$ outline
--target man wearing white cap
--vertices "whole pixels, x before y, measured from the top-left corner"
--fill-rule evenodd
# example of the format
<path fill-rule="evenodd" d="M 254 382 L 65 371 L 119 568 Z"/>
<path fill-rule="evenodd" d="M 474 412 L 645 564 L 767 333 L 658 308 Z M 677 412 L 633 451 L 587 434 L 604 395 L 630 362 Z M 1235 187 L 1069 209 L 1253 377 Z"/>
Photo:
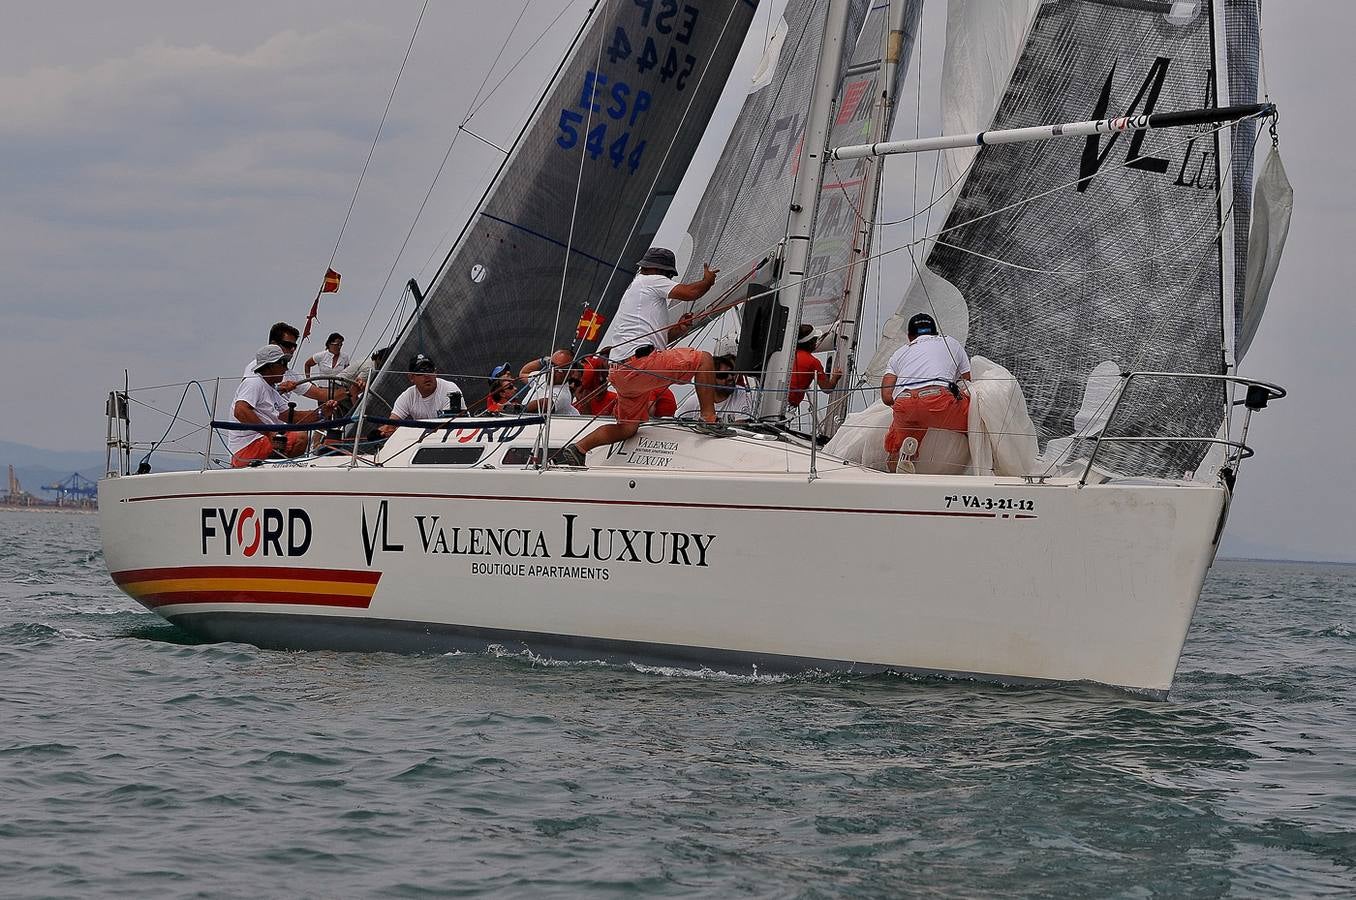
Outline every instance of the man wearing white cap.
<path fill-rule="evenodd" d="M 318 409 L 297 413 L 275 388 L 287 375 L 288 355 L 278 346 L 270 343 L 256 353 L 251 374 L 242 379 L 232 403 L 232 419 L 244 425 L 284 425 L 284 416 L 288 416 L 289 423 L 304 423 L 321 420 L 322 415 L 331 416 L 336 406 L 335 400 L 327 401 Z M 267 459 L 277 451 L 288 457 L 299 456 L 307 447 L 307 433 L 303 431 L 285 432 L 230 430 L 227 434 L 227 445 L 232 454 L 232 466 L 236 468 L 248 466 L 254 461 Z"/>

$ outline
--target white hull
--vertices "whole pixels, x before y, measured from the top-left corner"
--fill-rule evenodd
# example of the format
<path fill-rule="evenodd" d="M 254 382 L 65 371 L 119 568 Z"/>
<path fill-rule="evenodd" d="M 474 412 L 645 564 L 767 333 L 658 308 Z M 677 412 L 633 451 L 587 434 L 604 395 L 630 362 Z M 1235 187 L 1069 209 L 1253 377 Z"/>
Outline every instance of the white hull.
<path fill-rule="evenodd" d="M 101 483 L 100 503 L 106 564 L 124 590 L 167 619 L 199 635 L 272 647 L 434 651 L 503 645 L 552 657 L 668 663 L 748 672 L 811 668 L 956 674 L 1012 682 L 1092 681 L 1162 696 L 1170 685 L 1227 503 L 1224 487 L 1189 483 L 1124 482 L 1082 486 L 1064 478 L 1039 484 L 1016 478 L 887 475 L 819 459 L 820 478 L 808 480 L 802 448 L 748 439 L 710 439 L 662 426 L 642 429 L 641 439 L 671 441 L 670 464 L 694 464 L 718 454 L 742 456 L 764 471 L 717 472 L 631 464 L 618 456 L 590 469 L 291 466 L 112 478 Z"/>

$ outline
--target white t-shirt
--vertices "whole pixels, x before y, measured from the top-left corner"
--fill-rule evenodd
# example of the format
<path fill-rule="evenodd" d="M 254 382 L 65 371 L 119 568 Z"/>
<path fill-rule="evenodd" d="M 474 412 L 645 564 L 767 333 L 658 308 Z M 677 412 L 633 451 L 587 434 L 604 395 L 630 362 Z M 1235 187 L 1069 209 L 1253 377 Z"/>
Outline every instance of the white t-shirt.
<path fill-rule="evenodd" d="M 288 403 L 280 393 L 260 376 L 252 374 L 243 378 L 233 398 L 231 412 L 231 419 L 238 422 L 242 421 L 235 415 L 235 403 L 242 400 L 246 401 L 265 424 L 281 424 L 283 415 L 288 407 Z M 226 431 L 226 440 L 228 448 L 233 455 L 262 436 L 269 436 L 275 432 L 259 432 L 239 430 Z"/>
<path fill-rule="evenodd" d="M 246 380 L 256 377 L 255 366 L 256 364 L 253 357 L 246 366 L 242 375 L 242 379 Z M 300 381 L 306 378 L 304 374 L 298 373 L 289 369 L 284 375 L 283 381 L 293 382 Z M 291 399 L 292 392 L 276 392 L 286 399 Z M 297 399 L 304 399 L 304 395 Z"/>
<path fill-rule="evenodd" d="M 429 420 L 439 418 L 440 411 L 447 409 L 449 392 L 460 392 L 460 388 L 453 382 L 438 377 L 434 390 L 426 397 L 422 396 L 416 386 L 412 384 L 397 398 L 391 409 L 391 418 L 398 419 Z M 463 408 L 466 401 L 463 397 Z"/>
<path fill-rule="evenodd" d="M 754 414 L 752 392 L 743 386 L 737 385 L 729 397 L 717 402 L 715 406 L 718 421 L 727 422 L 747 421 L 753 418 Z M 675 414 L 677 418 L 698 418 L 700 414 L 700 402 L 694 391 L 678 408 Z"/>
<path fill-rule="evenodd" d="M 341 352 L 336 363 L 334 356 L 327 348 L 313 355 L 310 359 L 314 364 L 313 369 L 314 376 L 341 374 L 349 367 L 351 361 L 348 356 Z"/>
<path fill-rule="evenodd" d="M 895 397 L 905 390 L 914 390 L 925 387 L 959 382 L 963 376 L 970 373 L 970 361 L 961 342 L 947 335 L 920 335 L 913 341 L 899 348 L 889 360 L 886 373 L 897 376 Z"/>
<path fill-rule="evenodd" d="M 551 388 L 551 411 L 553 415 L 561 415 L 576 416 L 580 414 L 572 402 L 572 395 L 567 384 L 560 384 Z M 523 402 L 524 407 L 530 408 L 533 403 L 545 396 L 547 375 L 542 372 L 532 376 L 529 382 L 529 391 Z"/>
<path fill-rule="evenodd" d="M 611 344 L 610 359 L 614 361 L 625 361 L 640 347 L 648 344 L 657 349 L 668 348 L 667 332 L 673 323 L 669 293 L 678 283 L 675 279 L 656 274 L 639 274 L 633 280 L 621 298 L 617 312 L 605 340 Z"/>

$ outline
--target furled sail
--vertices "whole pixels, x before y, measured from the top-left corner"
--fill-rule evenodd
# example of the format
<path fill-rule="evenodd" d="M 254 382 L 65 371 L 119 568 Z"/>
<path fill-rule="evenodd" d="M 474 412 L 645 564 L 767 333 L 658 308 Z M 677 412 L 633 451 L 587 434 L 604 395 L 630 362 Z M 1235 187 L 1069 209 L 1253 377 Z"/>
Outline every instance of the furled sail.
<path fill-rule="evenodd" d="M 402 370 L 409 355 L 420 350 L 434 357 L 442 372 L 478 375 L 507 359 L 516 364 L 573 342 L 585 302 L 601 317 L 609 320 L 639 258 L 658 228 L 724 86 L 754 14 L 754 0 L 613 0 L 601 4 L 530 120 L 472 220 L 450 252 L 422 306 L 404 329 L 376 390 L 388 399 L 407 385 Z M 463 382 L 470 402 L 484 394 Z"/>
<path fill-rule="evenodd" d="M 1101 382 L 1120 383 L 1116 373 L 1133 370 L 1223 373 L 1233 350 L 1236 266 L 1246 272 L 1246 242 L 1234 242 L 1238 191 L 1250 192 L 1251 165 L 1251 132 L 1233 150 L 1209 128 L 1024 144 L 988 145 L 949 156 L 946 169 L 959 186 L 944 226 L 916 267 L 914 282 L 887 328 L 868 372 L 877 376 L 903 339 L 903 326 L 914 312 L 929 311 L 971 351 L 1011 370 L 1022 385 L 1041 444 L 1078 433 L 1077 421 L 1099 421 L 1085 409 L 1089 396 L 1113 397 Z M 1228 18 L 1235 46 L 1256 45 L 1256 15 L 1222 14 L 1246 0 L 1027 0 L 1001 5 L 983 0 L 952 0 L 949 8 L 945 130 L 995 129 L 1213 106 L 1254 96 L 1257 67 L 1229 66 L 1223 25 Z M 1138 379 L 1127 389 L 1110 434 L 1211 436 L 1227 410 L 1222 388 Z M 1098 463 L 1120 473 L 1178 475 L 1194 470 L 1202 454 L 1197 446 L 1120 444 L 1105 446 Z M 1222 65 L 1230 76 L 1224 85 L 1217 76 Z"/>

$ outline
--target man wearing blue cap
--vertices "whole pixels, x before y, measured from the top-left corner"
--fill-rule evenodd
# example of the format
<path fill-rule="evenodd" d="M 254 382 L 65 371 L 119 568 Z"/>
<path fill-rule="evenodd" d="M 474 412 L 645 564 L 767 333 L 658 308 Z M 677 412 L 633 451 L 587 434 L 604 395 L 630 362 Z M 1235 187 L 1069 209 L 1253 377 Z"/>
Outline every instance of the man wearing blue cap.
<path fill-rule="evenodd" d="M 890 358 L 881 386 L 881 400 L 894 409 L 893 421 L 885 439 L 888 470 L 895 473 L 901 449 L 909 438 L 914 442 L 905 455 L 915 456 L 928 430 L 933 427 L 962 432 L 968 431 L 969 393 L 960 391 L 959 382 L 970 380 L 970 361 L 962 344 L 949 336 L 939 334 L 935 320 L 927 313 L 919 313 L 909 320 L 907 330 L 909 341 Z"/>

